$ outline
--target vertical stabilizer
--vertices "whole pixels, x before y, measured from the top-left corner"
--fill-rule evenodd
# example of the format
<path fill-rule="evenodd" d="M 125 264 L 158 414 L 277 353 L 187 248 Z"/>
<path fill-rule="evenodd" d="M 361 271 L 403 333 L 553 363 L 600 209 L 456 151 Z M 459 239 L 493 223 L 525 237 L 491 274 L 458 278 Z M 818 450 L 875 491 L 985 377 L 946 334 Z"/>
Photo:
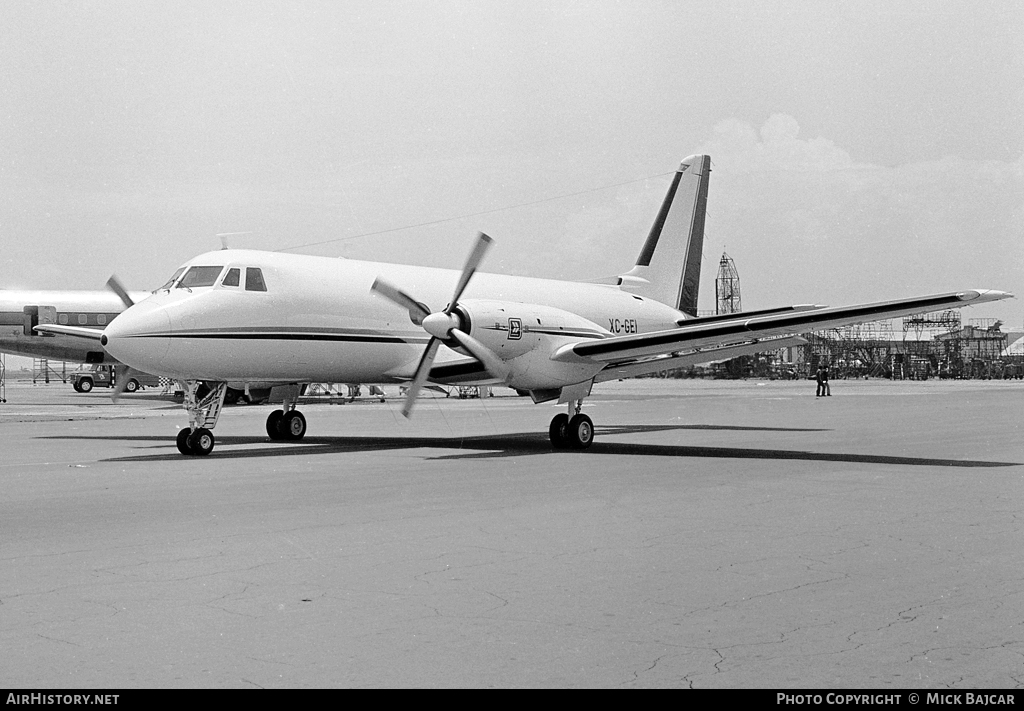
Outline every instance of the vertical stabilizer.
<path fill-rule="evenodd" d="M 694 155 L 684 159 L 676 173 L 634 268 L 619 278 L 621 287 L 642 296 L 670 305 L 691 316 L 696 316 L 710 167 L 710 155 Z"/>

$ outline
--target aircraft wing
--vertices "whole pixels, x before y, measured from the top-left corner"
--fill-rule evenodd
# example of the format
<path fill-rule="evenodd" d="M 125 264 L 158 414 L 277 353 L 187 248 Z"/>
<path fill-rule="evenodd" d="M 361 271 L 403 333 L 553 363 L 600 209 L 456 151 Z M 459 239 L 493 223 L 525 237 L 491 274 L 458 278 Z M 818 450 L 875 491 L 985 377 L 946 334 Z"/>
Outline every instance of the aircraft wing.
<path fill-rule="evenodd" d="M 695 352 L 753 343 L 767 339 L 791 336 L 867 322 L 960 307 L 1010 298 L 1012 293 L 990 290 L 969 290 L 943 294 L 843 307 L 826 307 L 792 311 L 782 310 L 777 313 L 758 316 L 741 314 L 732 319 L 717 320 L 661 331 L 568 344 L 558 349 L 552 356 L 552 360 L 570 362 L 598 362 L 620 367 L 654 356 Z M 709 353 L 706 361 L 717 360 L 723 357 Z M 773 346 L 765 343 L 759 350 L 771 350 Z"/>
<path fill-rule="evenodd" d="M 45 333 L 51 333 L 85 338 L 99 341 L 103 334 L 102 329 L 83 327 L 68 326 L 52 324 L 44 324 L 33 327 L 35 331 Z"/>
<path fill-rule="evenodd" d="M 670 369 L 687 368 L 696 365 L 728 360 L 736 357 L 807 344 L 807 340 L 799 336 L 777 338 L 755 339 L 743 344 L 690 350 L 641 359 L 623 359 L 619 362 L 609 363 L 595 378 L 596 383 L 654 373 Z"/>

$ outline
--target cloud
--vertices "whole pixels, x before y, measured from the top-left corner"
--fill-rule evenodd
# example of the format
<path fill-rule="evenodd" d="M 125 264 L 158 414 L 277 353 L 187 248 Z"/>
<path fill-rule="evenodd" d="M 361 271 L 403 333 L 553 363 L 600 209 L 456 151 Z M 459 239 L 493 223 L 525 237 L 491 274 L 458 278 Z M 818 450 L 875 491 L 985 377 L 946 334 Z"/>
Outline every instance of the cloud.
<path fill-rule="evenodd" d="M 725 169 L 738 173 L 756 173 L 781 170 L 807 172 L 822 172 L 857 169 L 870 166 L 858 166 L 847 152 L 836 146 L 832 141 L 822 138 L 808 140 L 798 138 L 799 126 L 794 117 L 783 114 L 773 114 L 757 131 L 751 125 L 734 118 L 721 121 L 714 127 L 714 137 L 702 147 L 701 151 L 712 155 L 713 159 Z"/>
<path fill-rule="evenodd" d="M 1024 292 L 1024 162 L 981 161 L 954 155 L 889 167 L 859 162 L 828 138 L 801 138 L 798 122 L 791 116 L 775 113 L 759 129 L 734 117 L 720 122 L 700 151 L 710 153 L 713 162 L 705 262 L 721 247 L 735 259 L 744 284 L 745 308 L 803 300 L 851 302 L 981 286 Z M 1020 306 L 998 306 L 1012 311 L 1006 315 L 1013 324 L 1020 323 Z M 704 280 L 714 279 L 705 268 Z"/>

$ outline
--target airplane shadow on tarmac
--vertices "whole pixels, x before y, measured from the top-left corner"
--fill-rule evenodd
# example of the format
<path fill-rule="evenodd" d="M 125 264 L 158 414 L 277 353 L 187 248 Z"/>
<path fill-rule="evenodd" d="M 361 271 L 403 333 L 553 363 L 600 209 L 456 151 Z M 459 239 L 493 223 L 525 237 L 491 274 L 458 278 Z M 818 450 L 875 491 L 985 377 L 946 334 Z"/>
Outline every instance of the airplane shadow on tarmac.
<path fill-rule="evenodd" d="M 532 456 L 574 456 L 619 455 L 690 458 L 723 458 L 819 461 L 916 466 L 966 467 L 970 468 L 1019 466 L 1023 463 L 910 457 L 741 447 L 715 447 L 596 441 L 587 450 L 553 450 L 546 433 L 531 432 L 466 437 L 308 436 L 298 442 L 273 442 L 266 437 L 252 436 L 225 436 L 217 438 L 217 447 L 209 457 L 188 457 L 189 462 L 215 461 L 269 457 L 298 456 L 407 449 L 462 450 L 426 458 L 432 460 L 456 460 Z M 182 455 L 176 451 L 173 439 L 163 436 L 47 436 L 39 439 L 115 440 L 125 442 L 157 442 L 149 448 L 162 450 L 158 453 L 102 459 L 103 462 L 139 462 L 182 461 Z M 724 430 L 805 432 L 828 431 L 821 429 L 724 426 L 714 425 L 607 425 L 594 428 L 601 437 L 672 430 Z M 261 447 L 237 448 L 243 445 L 266 445 Z"/>

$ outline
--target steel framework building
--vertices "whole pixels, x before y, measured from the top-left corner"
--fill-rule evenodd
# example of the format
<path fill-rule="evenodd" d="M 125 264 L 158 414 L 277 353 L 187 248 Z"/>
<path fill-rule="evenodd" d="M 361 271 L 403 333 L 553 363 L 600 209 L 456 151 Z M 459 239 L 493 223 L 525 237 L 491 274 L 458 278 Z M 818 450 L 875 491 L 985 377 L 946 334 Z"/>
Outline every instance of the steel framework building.
<path fill-rule="evenodd" d="M 716 279 L 716 314 L 728 314 L 742 311 L 739 275 L 734 262 L 724 251 L 719 263 L 718 277 Z"/>

